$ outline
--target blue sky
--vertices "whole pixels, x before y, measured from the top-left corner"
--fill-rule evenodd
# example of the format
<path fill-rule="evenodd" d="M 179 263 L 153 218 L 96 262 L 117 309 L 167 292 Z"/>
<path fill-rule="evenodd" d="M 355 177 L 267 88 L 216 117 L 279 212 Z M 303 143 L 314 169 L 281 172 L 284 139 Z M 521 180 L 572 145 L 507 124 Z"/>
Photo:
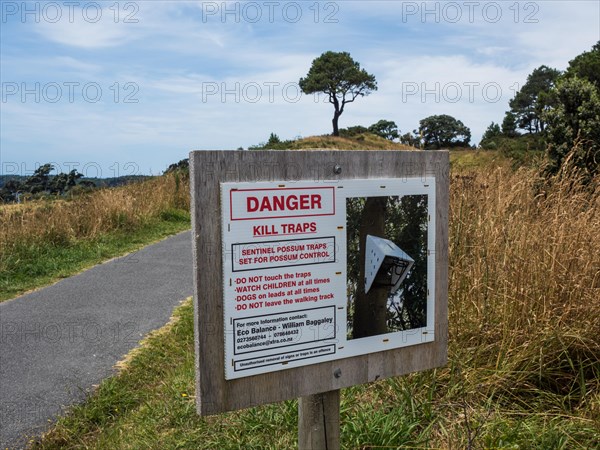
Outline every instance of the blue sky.
<path fill-rule="evenodd" d="M 313 59 L 325 51 L 346 51 L 378 80 L 378 91 L 349 105 L 340 120 L 340 126 L 369 125 L 380 119 L 394 120 L 403 133 L 417 128 L 419 120 L 432 114 L 451 114 L 471 128 L 475 143 L 491 121 L 501 122 L 511 97 L 533 69 L 543 64 L 563 70 L 575 55 L 590 49 L 600 38 L 600 3 L 596 1 L 477 2 L 325 1 L 188 2 L 184 1 L 28 2 L 1 0 L 1 82 L 0 173 L 30 174 L 41 163 L 52 162 L 64 171 L 75 168 L 89 176 L 159 173 L 195 149 L 234 149 L 264 142 L 272 131 L 285 138 L 331 133 L 332 106 L 319 97 L 299 95 L 298 78 L 305 76 Z"/>

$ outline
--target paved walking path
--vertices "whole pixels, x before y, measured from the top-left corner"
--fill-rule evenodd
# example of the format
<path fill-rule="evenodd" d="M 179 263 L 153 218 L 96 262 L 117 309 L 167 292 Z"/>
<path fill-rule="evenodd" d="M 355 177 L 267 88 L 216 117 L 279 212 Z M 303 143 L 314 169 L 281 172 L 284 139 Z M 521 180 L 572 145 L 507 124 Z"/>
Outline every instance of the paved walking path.
<path fill-rule="evenodd" d="M 65 411 L 66 406 L 83 400 L 88 392 L 103 379 L 114 373 L 113 365 L 138 344 L 139 340 L 150 331 L 160 327 L 168 321 L 173 309 L 181 300 L 192 295 L 192 270 L 191 237 L 188 231 L 149 246 L 137 252 L 94 267 L 78 275 L 62 280 L 56 284 L 0 304 L 0 448 L 22 448 L 31 437 L 39 436 L 56 416 Z"/>

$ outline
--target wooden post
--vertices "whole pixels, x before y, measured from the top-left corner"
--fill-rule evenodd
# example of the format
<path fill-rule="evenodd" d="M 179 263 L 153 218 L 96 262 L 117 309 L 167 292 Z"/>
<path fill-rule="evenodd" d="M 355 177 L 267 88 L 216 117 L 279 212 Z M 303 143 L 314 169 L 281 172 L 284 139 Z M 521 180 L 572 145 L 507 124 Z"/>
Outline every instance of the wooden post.
<path fill-rule="evenodd" d="M 340 447 L 340 390 L 336 390 L 299 398 L 298 409 L 298 446 L 299 450 L 338 450 Z"/>

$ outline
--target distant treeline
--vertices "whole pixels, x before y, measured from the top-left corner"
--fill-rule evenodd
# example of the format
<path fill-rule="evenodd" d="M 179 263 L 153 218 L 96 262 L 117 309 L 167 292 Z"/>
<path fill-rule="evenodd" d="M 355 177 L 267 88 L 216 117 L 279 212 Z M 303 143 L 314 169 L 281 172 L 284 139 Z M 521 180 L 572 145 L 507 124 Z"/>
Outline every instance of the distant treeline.
<path fill-rule="evenodd" d="M 67 173 L 51 174 L 55 167 L 49 163 L 37 168 L 31 176 L 15 175 L 0 175 L 0 201 L 6 203 L 19 202 L 25 198 L 37 198 L 50 195 L 57 196 L 63 196 L 67 194 L 76 194 L 97 188 L 116 187 L 147 179 L 152 177 L 143 175 L 130 175 L 107 178 L 95 178 L 85 177 L 74 169 Z"/>
<path fill-rule="evenodd" d="M 128 175 L 124 176 L 105 178 L 87 177 L 83 177 L 79 180 L 82 182 L 90 182 L 94 183 L 95 187 L 101 188 L 110 187 L 117 187 L 136 182 L 145 180 L 152 177 L 147 175 Z M 24 182 L 29 176 L 11 175 L 0 175 L 0 188 L 2 188 L 8 181 L 13 180 L 20 182 Z"/>

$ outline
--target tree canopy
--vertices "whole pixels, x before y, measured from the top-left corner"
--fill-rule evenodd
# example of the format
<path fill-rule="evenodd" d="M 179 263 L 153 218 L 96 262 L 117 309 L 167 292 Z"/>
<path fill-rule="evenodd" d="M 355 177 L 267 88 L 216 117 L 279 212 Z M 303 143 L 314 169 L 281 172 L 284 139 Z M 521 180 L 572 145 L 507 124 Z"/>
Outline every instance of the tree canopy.
<path fill-rule="evenodd" d="M 424 148 L 435 148 L 440 149 L 443 147 L 469 146 L 471 135 L 470 129 L 460 121 L 449 115 L 433 115 L 421 120 L 419 128 L 419 133 L 422 139 Z"/>
<path fill-rule="evenodd" d="M 399 130 L 397 125 L 394 121 L 384 120 L 382 119 L 377 122 L 369 127 L 368 131 L 381 137 L 392 141 L 399 138 Z"/>
<path fill-rule="evenodd" d="M 299 85 L 304 94 L 324 93 L 334 108 L 334 115 L 332 122 L 334 136 L 339 136 L 339 130 L 338 125 L 339 117 L 343 114 L 346 104 L 353 102 L 356 98 L 368 95 L 373 91 L 378 90 L 375 76 L 360 68 L 360 64 L 352 59 L 349 53 L 327 51 L 313 61 L 306 77 L 300 78 Z"/>
<path fill-rule="evenodd" d="M 515 115 L 512 111 L 507 111 L 503 120 L 501 130 L 503 135 L 507 137 L 517 137 L 519 134 L 517 130 L 517 120 Z"/>
<path fill-rule="evenodd" d="M 554 107 L 544 114 L 548 123 L 548 150 L 549 164 L 547 170 L 550 174 L 557 173 L 568 155 L 571 155 L 571 161 L 573 165 L 585 171 L 589 179 L 600 172 L 600 92 L 591 81 L 576 77 L 567 78 L 560 82 L 552 94 Z"/>
<path fill-rule="evenodd" d="M 548 107 L 544 112 L 544 119 L 548 122 L 547 139 L 547 148 L 548 164 L 546 168 L 546 174 L 552 175 L 558 173 L 565 162 L 569 160 L 569 167 L 575 167 L 582 171 L 584 177 L 588 181 L 600 173 L 600 40 L 588 52 L 584 52 L 571 60 L 566 71 L 560 78 L 548 96 Z"/>
<path fill-rule="evenodd" d="M 79 185 L 86 187 L 95 187 L 94 183 L 88 180 L 79 180 L 84 176 L 75 169 L 67 173 L 59 173 L 53 176 L 49 174 L 56 169 L 50 162 L 37 167 L 32 175 L 22 180 L 18 179 L 9 179 L 0 189 L 0 200 L 7 202 L 20 201 L 20 195 L 25 194 L 32 195 L 41 194 L 39 195 L 50 194 L 62 195 Z"/>
<path fill-rule="evenodd" d="M 596 89 L 600 89 L 600 41 L 598 41 L 589 52 L 584 52 L 571 60 L 565 74 L 565 78 L 570 78 L 577 77 L 585 79 L 595 85 Z"/>
<path fill-rule="evenodd" d="M 515 116 L 519 128 L 529 131 L 530 133 L 544 131 L 545 125 L 543 117 L 543 112 L 548 106 L 548 94 L 554 86 L 560 74 L 558 70 L 543 65 L 533 70 L 533 71 L 527 78 L 526 82 L 515 96 L 509 103 L 512 112 Z"/>
<path fill-rule="evenodd" d="M 493 121 L 488 127 L 482 136 L 481 141 L 479 145 L 482 147 L 490 149 L 496 147 L 495 139 L 503 135 L 500 126 Z"/>

